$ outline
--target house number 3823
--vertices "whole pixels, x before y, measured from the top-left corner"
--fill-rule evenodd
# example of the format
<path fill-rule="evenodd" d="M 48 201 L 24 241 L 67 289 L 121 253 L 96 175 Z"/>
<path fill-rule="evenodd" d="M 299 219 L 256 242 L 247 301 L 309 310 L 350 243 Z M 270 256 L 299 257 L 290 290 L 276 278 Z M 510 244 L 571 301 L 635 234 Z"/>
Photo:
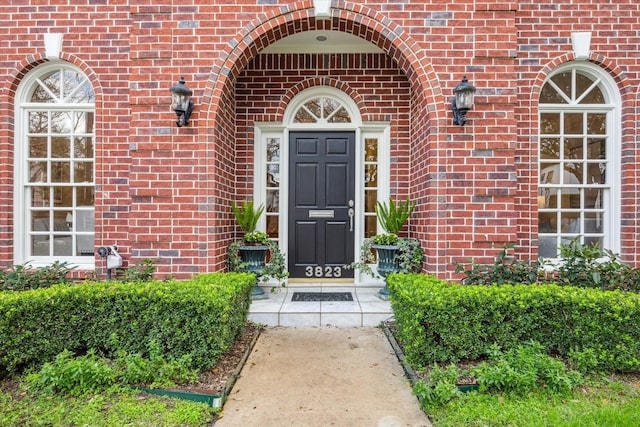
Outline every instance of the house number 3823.
<path fill-rule="evenodd" d="M 307 266 L 305 269 L 305 277 L 341 277 L 342 269 L 341 267 L 333 266 L 335 267 L 329 266 Z"/>

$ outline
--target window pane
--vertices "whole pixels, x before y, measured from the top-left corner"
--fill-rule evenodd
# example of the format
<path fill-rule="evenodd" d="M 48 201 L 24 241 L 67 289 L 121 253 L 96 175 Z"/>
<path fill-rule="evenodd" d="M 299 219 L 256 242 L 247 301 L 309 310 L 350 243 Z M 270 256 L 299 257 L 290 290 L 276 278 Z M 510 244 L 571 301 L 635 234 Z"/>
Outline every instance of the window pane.
<path fill-rule="evenodd" d="M 266 181 L 267 187 L 274 188 L 278 188 L 280 179 L 279 166 L 278 164 L 271 164 L 267 165 L 267 172 Z"/>
<path fill-rule="evenodd" d="M 589 188 L 584 190 L 585 200 L 585 208 L 590 209 L 602 209 L 602 189 Z"/>
<path fill-rule="evenodd" d="M 365 207 L 364 211 L 367 212 L 375 212 L 375 208 L 377 201 L 377 191 L 365 191 Z"/>
<path fill-rule="evenodd" d="M 51 157 L 56 158 L 70 158 L 70 139 L 66 137 L 52 137 L 51 140 L 52 148 Z"/>
<path fill-rule="evenodd" d="M 606 148 L 606 139 L 594 138 L 588 138 L 587 141 L 587 159 L 604 159 L 606 155 L 605 146 Z"/>
<path fill-rule="evenodd" d="M 539 233 L 557 233 L 557 222 L 556 218 L 557 214 L 554 212 L 539 212 L 538 216 L 539 222 Z"/>
<path fill-rule="evenodd" d="M 29 162 L 29 182 L 35 182 L 44 183 L 48 182 L 47 165 L 46 160 L 41 162 Z"/>
<path fill-rule="evenodd" d="M 582 74 L 576 73 L 576 100 L 584 95 L 587 90 L 589 91 L 581 101 L 582 104 L 588 103 L 591 104 L 599 104 L 604 103 L 604 99 L 603 95 L 601 91 L 597 86 L 591 87 L 594 83 L 594 80 Z"/>
<path fill-rule="evenodd" d="M 72 127 L 72 120 L 70 112 L 51 112 L 51 132 L 61 134 L 70 134 Z"/>
<path fill-rule="evenodd" d="M 587 168 L 588 184 L 605 184 L 605 167 L 603 163 L 588 163 Z"/>
<path fill-rule="evenodd" d="M 540 151 L 540 155 L 541 159 L 560 159 L 560 138 L 542 138 L 540 144 L 541 144 Z"/>
<path fill-rule="evenodd" d="M 583 159 L 583 138 L 566 138 L 564 145 L 564 157 L 568 159 Z"/>
<path fill-rule="evenodd" d="M 31 187 L 31 207 L 46 207 L 50 206 L 50 187 Z"/>
<path fill-rule="evenodd" d="M 70 162 L 51 162 L 51 166 L 52 182 L 59 183 L 66 183 L 70 182 Z"/>
<path fill-rule="evenodd" d="M 538 252 L 540 257 L 549 258 L 555 258 L 558 254 L 556 239 L 554 236 L 539 236 L 539 248 Z"/>
<path fill-rule="evenodd" d="M 54 201 L 54 206 L 59 207 L 71 207 L 73 204 L 73 187 L 53 187 Z"/>
<path fill-rule="evenodd" d="M 378 157 L 378 140 L 373 138 L 366 138 L 365 141 L 365 162 L 376 162 Z"/>
<path fill-rule="evenodd" d="M 267 162 L 280 162 L 280 142 L 279 138 L 268 138 L 267 141 Z"/>
<path fill-rule="evenodd" d="M 294 120 L 295 123 L 315 123 L 316 119 L 307 111 L 303 108 L 300 108 L 296 113 Z"/>
<path fill-rule="evenodd" d="M 74 182 L 79 183 L 88 183 L 93 182 L 93 162 L 74 162 L 75 167 L 74 168 Z"/>
<path fill-rule="evenodd" d="M 266 218 L 267 233 L 269 238 L 276 239 L 279 237 L 278 218 L 278 216 L 269 215 Z"/>
<path fill-rule="evenodd" d="M 93 133 L 93 128 L 94 122 L 93 117 L 93 113 L 87 112 L 76 112 L 75 124 L 74 129 L 74 133 L 79 134 Z"/>
<path fill-rule="evenodd" d="M 564 171 L 562 184 L 567 184 L 571 185 L 582 184 L 584 183 L 583 178 L 583 165 L 580 161 L 580 163 L 568 163 L 564 165 Z"/>
<path fill-rule="evenodd" d="M 366 188 L 367 187 L 376 187 L 378 186 L 377 177 L 377 165 L 373 164 L 369 165 L 365 165 L 365 175 L 364 179 Z"/>
<path fill-rule="evenodd" d="M 279 212 L 279 191 L 277 190 L 267 190 L 266 199 L 266 211 L 269 212 L 275 212 L 275 213 Z"/>
<path fill-rule="evenodd" d="M 48 142 L 47 137 L 29 137 L 29 157 L 34 158 L 47 158 L 48 156 L 47 147 L 48 149 Z"/>
<path fill-rule="evenodd" d="M 82 187 L 78 187 L 75 189 L 76 193 L 76 206 L 94 206 L 95 201 L 94 192 L 94 186 L 84 186 Z"/>
<path fill-rule="evenodd" d="M 330 123 L 350 123 L 351 121 L 350 116 L 346 110 L 346 109 L 342 107 L 327 121 Z"/>
<path fill-rule="evenodd" d="M 48 121 L 49 117 L 47 112 L 29 112 L 28 118 L 29 122 L 29 128 L 28 132 L 33 134 L 46 133 L 48 132 Z"/>
<path fill-rule="evenodd" d="M 552 77 L 551 79 L 555 84 L 564 94 L 567 98 L 571 99 L 572 73 L 569 71 L 567 72 L 560 73 Z"/>
<path fill-rule="evenodd" d="M 331 98 L 323 98 L 322 104 L 323 106 L 323 113 L 322 117 L 326 118 L 328 117 L 338 109 L 342 106 L 341 105 L 338 101 Z"/>
<path fill-rule="evenodd" d="M 93 158 L 94 155 L 93 150 L 93 139 L 88 137 L 76 137 L 74 140 L 74 158 Z"/>
<path fill-rule="evenodd" d="M 588 246 L 591 245 L 596 245 L 601 248 L 603 247 L 603 241 L 602 237 L 592 236 L 588 236 L 584 238 L 584 245 Z"/>
<path fill-rule="evenodd" d="M 541 92 L 540 99 L 540 103 L 547 103 L 554 104 L 567 103 L 564 99 L 556 90 L 553 86 L 549 84 L 545 84 Z"/>
<path fill-rule="evenodd" d="M 369 238 L 375 236 L 377 233 L 377 221 L 375 216 L 367 216 L 369 215 L 365 216 L 365 238 Z"/>
<path fill-rule="evenodd" d="M 597 134 L 601 135 L 606 134 L 606 113 L 588 113 L 587 116 L 587 134 Z"/>
<path fill-rule="evenodd" d="M 324 116 L 322 116 L 321 107 L 321 98 L 315 98 L 305 104 L 305 106 L 309 111 L 316 118 L 320 118 Z"/>
<path fill-rule="evenodd" d="M 602 213 L 598 212 L 586 212 L 585 215 L 585 226 L 584 233 L 598 233 L 602 232 Z"/>
<path fill-rule="evenodd" d="M 583 134 L 583 113 L 566 113 L 564 116 L 564 134 Z"/>
<path fill-rule="evenodd" d="M 540 122 L 541 130 L 541 134 L 560 134 L 560 113 L 543 113 L 540 115 L 541 119 Z"/>

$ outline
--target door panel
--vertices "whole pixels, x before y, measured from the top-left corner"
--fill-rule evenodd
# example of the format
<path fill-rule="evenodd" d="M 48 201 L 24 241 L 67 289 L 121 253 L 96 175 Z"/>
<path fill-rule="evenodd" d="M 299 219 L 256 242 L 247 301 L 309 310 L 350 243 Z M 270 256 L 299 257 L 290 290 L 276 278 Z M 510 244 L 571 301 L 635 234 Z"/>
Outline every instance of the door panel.
<path fill-rule="evenodd" d="M 354 244 L 354 235 L 349 213 L 350 205 L 355 199 L 355 132 L 291 132 L 289 139 L 290 146 L 289 229 L 288 253 L 289 257 L 289 271 L 292 278 L 344 278 L 353 277 L 353 270 L 345 270 L 341 266 L 353 262 Z"/>

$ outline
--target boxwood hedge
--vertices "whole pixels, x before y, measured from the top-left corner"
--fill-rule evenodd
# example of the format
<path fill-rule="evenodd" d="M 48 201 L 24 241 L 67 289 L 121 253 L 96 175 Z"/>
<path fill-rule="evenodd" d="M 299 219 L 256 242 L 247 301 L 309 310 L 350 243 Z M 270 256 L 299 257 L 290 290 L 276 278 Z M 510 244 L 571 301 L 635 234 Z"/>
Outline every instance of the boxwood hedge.
<path fill-rule="evenodd" d="M 397 324 L 399 337 L 405 346 L 408 361 L 416 367 L 425 367 L 437 363 L 457 362 L 461 360 L 482 358 L 488 354 L 492 343 L 506 350 L 531 340 L 541 343 L 549 353 L 577 358 L 582 356 L 594 358 L 593 368 L 608 371 L 640 371 L 640 295 L 636 293 L 561 286 L 551 284 L 539 285 L 465 286 L 445 282 L 428 275 L 393 275 L 388 278 L 391 302 Z"/>
<path fill-rule="evenodd" d="M 148 282 L 133 283 L 105 282 L 54 285 L 50 288 L 20 292 L 0 292 L 0 373 L 12 373 L 53 360 L 57 354 L 66 349 L 79 354 L 93 348 L 109 357 L 117 350 L 147 355 L 153 341 L 163 356 L 176 359 L 190 353 L 194 369 L 209 367 L 228 349 L 246 322 L 255 275 L 243 273 L 211 273 L 197 276 L 188 281 Z"/>

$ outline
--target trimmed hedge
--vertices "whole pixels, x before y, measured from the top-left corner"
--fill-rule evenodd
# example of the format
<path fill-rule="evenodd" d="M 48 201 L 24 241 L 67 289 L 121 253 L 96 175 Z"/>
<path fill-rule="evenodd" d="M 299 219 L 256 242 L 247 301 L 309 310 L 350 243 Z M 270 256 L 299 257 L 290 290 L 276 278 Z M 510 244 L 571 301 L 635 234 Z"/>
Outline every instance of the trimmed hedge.
<path fill-rule="evenodd" d="M 560 286 L 551 284 L 537 285 L 465 286 L 444 282 L 431 275 L 395 275 L 388 276 L 390 296 L 400 338 L 404 345 L 408 361 L 415 367 L 424 367 L 437 363 L 448 363 L 468 359 L 478 359 L 488 355 L 491 345 L 496 344 L 505 351 L 532 340 L 539 342 L 551 353 L 574 358 L 593 358 L 593 368 L 609 371 L 640 371 L 640 295 L 628 292 Z"/>
<path fill-rule="evenodd" d="M 246 322 L 255 276 L 247 273 L 214 273 L 197 276 L 187 281 L 125 283 L 117 282 L 86 283 L 78 285 L 56 285 L 46 289 L 0 293 L 0 371 L 12 373 L 53 360 L 63 349 L 82 354 L 92 348 L 110 357 L 117 350 L 148 355 L 152 341 L 159 349 L 160 353 L 168 358 L 178 359 L 187 353 L 191 355 L 193 368 L 203 369 L 210 366 L 228 350 Z"/>

